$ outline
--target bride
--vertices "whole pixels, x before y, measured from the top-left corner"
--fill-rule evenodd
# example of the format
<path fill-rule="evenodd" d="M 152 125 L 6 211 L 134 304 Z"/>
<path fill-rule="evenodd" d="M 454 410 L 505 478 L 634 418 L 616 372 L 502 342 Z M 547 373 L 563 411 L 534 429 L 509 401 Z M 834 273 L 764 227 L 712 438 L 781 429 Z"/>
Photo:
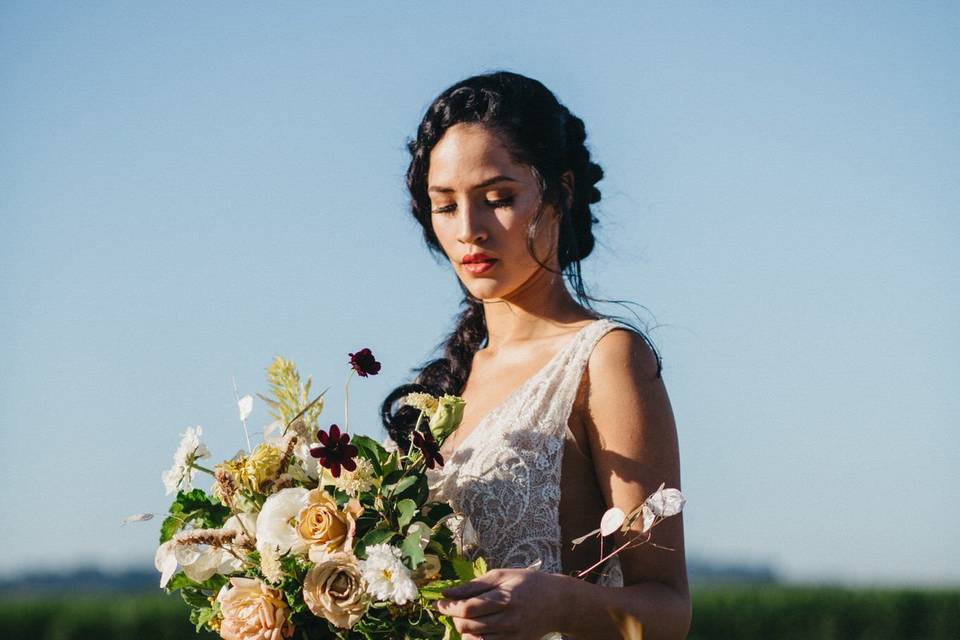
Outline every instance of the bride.
<path fill-rule="evenodd" d="M 579 580 L 574 574 L 597 563 L 602 549 L 596 538 L 574 547 L 570 541 L 596 528 L 603 512 L 614 505 L 629 512 L 662 484 L 680 489 L 679 453 L 674 419 L 661 374 L 660 359 L 643 332 L 592 311 L 580 277 L 580 263 L 594 248 L 592 204 L 600 200 L 601 167 L 590 160 L 584 125 L 540 81 L 503 71 L 468 78 L 444 90 L 430 105 L 409 148 L 412 157 L 407 173 L 412 209 L 429 249 L 449 261 L 464 293 L 464 309 L 443 347 L 443 356 L 419 368 L 415 382 L 396 388 L 383 403 L 383 421 L 394 440 L 405 442 L 416 411 L 394 404 L 410 391 L 458 394 L 467 402 L 460 428 L 443 443 L 444 466 L 429 472 L 431 498 L 451 503 L 491 571 L 445 594 L 437 609 L 451 617 L 465 640 L 534 639 L 555 632 L 574 639 L 623 638 L 616 617 L 631 616 L 642 623 L 644 640 L 685 637 L 692 617 L 683 544 L 682 515 L 667 519 L 653 531 L 652 543 L 625 550 Z M 616 533 L 602 542 L 607 553 L 629 539 Z"/>

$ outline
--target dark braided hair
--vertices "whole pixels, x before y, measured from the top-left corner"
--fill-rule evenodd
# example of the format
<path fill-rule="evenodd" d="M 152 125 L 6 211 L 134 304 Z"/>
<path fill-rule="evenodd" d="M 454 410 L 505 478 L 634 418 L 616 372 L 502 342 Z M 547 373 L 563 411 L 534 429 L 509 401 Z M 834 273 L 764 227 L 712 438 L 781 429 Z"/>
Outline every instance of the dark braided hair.
<path fill-rule="evenodd" d="M 416 137 L 406 142 L 411 158 L 406 177 L 413 215 L 422 227 L 424 241 L 436 257 L 446 257 L 432 227 L 430 202 L 427 186 L 430 153 L 449 128 L 460 123 L 476 123 L 499 135 L 515 162 L 529 167 L 538 185 L 542 203 L 552 203 L 561 213 L 557 251 L 559 271 L 554 271 L 534 254 L 534 240 L 544 207 L 534 216 L 527 231 L 528 250 L 541 267 L 563 275 L 570 283 L 580 303 L 593 310 L 582 281 L 580 262 L 592 252 L 595 243 L 592 226 L 599 221 L 593 216 L 590 206 L 602 198 L 595 184 L 603 178 L 603 169 L 590 158 L 583 121 L 572 113 L 539 81 L 512 72 L 498 71 L 467 78 L 447 88 L 429 106 L 418 128 Z M 386 397 L 381 408 L 382 421 L 391 437 L 402 446 L 409 446 L 408 437 L 419 411 L 403 405 L 394 411 L 395 403 L 410 392 L 419 391 L 439 396 L 445 393 L 459 395 L 465 385 L 475 353 L 480 349 L 487 337 L 482 299 L 474 298 L 458 279 L 463 294 L 462 310 L 452 331 L 438 346 L 443 348 L 443 355 L 414 370 L 418 374 L 413 382 L 399 386 Z M 569 169 L 574 175 L 572 199 L 564 190 L 561 177 Z M 644 332 L 632 326 L 648 343 L 656 356 L 658 378 L 662 369 L 659 353 Z"/>

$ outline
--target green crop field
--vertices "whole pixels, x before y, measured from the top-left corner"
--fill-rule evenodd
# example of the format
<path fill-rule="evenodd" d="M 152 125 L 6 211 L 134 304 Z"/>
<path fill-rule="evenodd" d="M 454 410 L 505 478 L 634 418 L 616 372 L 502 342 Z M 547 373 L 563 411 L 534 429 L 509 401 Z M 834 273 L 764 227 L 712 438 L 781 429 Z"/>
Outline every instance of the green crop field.
<path fill-rule="evenodd" d="M 693 640 L 718 639 L 930 639 L 957 640 L 960 636 L 960 590 L 859 590 L 771 586 L 761 587 L 701 588 L 695 591 L 693 628 L 689 637 Z M 27 597 L 0 599 L 0 638 L 7 640 L 173 640 L 217 637 L 210 633 L 196 634 L 186 618 L 185 606 L 177 596 L 149 595 L 39 598 Z"/>

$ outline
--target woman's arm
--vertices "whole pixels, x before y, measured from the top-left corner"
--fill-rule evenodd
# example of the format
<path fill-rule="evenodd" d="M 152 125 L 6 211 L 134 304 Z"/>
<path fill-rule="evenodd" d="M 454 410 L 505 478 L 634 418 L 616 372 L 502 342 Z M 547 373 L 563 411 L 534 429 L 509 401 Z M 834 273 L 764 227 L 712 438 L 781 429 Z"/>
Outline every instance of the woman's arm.
<path fill-rule="evenodd" d="M 506 640 L 535 640 L 547 631 L 556 631 L 585 640 L 619 640 L 623 637 L 609 609 L 631 616 L 642 623 L 644 640 L 683 639 L 690 626 L 691 611 L 684 556 L 682 514 L 665 519 L 652 530 L 652 543 L 673 550 L 657 549 L 651 543 L 619 553 L 625 587 L 604 587 L 564 575 L 524 569 L 495 569 L 465 585 L 443 591 L 446 598 L 437 604 L 439 611 L 452 617 L 464 640 L 474 640 L 488 635 Z M 637 333 L 614 329 L 596 344 L 587 367 L 587 396 L 582 410 L 596 476 L 608 507 L 617 506 L 629 513 L 662 484 L 680 489 L 679 455 L 674 419 L 662 380 L 656 377 L 656 361 L 651 350 Z M 634 536 L 616 533 L 605 540 L 605 549 L 612 550 Z"/>
<path fill-rule="evenodd" d="M 657 363 L 652 351 L 639 334 L 624 330 L 613 330 L 601 338 L 592 352 L 587 369 L 587 391 L 583 417 L 597 479 L 608 507 L 616 506 L 628 513 L 663 483 L 680 490 L 679 450 L 675 422 L 663 379 L 656 377 Z M 583 582 L 570 584 L 568 602 L 577 603 L 566 622 L 566 633 L 579 638 L 620 638 L 615 625 L 605 611 L 611 607 L 642 622 L 645 640 L 686 637 L 690 624 L 691 610 L 684 550 L 682 514 L 665 519 L 652 530 L 652 543 L 672 550 L 660 549 L 649 543 L 619 553 L 625 588 L 609 588 Z M 605 549 L 613 549 L 629 538 L 618 533 L 605 540 Z M 604 620 L 611 620 L 603 629 L 597 628 Z"/>

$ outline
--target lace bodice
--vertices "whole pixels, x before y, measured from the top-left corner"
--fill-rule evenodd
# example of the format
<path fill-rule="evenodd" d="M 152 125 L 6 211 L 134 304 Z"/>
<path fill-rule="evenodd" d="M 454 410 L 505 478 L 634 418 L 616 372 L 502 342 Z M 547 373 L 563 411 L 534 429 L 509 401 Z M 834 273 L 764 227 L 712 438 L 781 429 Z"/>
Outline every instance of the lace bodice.
<path fill-rule="evenodd" d="M 581 328 L 555 355 L 547 364 L 486 415 L 456 448 L 443 467 L 427 471 L 431 499 L 449 502 L 456 513 L 466 517 L 476 534 L 476 546 L 471 555 L 482 555 L 490 568 L 507 567 L 528 567 L 540 560 L 540 570 L 563 574 L 561 529 L 559 515 L 561 474 L 567 425 L 582 375 L 593 347 L 604 334 L 620 325 L 609 318 L 600 318 Z M 623 579 L 618 557 L 614 557 L 604 568 L 599 584 L 622 587 Z M 455 532 L 462 535 L 465 520 L 453 524 Z"/>

